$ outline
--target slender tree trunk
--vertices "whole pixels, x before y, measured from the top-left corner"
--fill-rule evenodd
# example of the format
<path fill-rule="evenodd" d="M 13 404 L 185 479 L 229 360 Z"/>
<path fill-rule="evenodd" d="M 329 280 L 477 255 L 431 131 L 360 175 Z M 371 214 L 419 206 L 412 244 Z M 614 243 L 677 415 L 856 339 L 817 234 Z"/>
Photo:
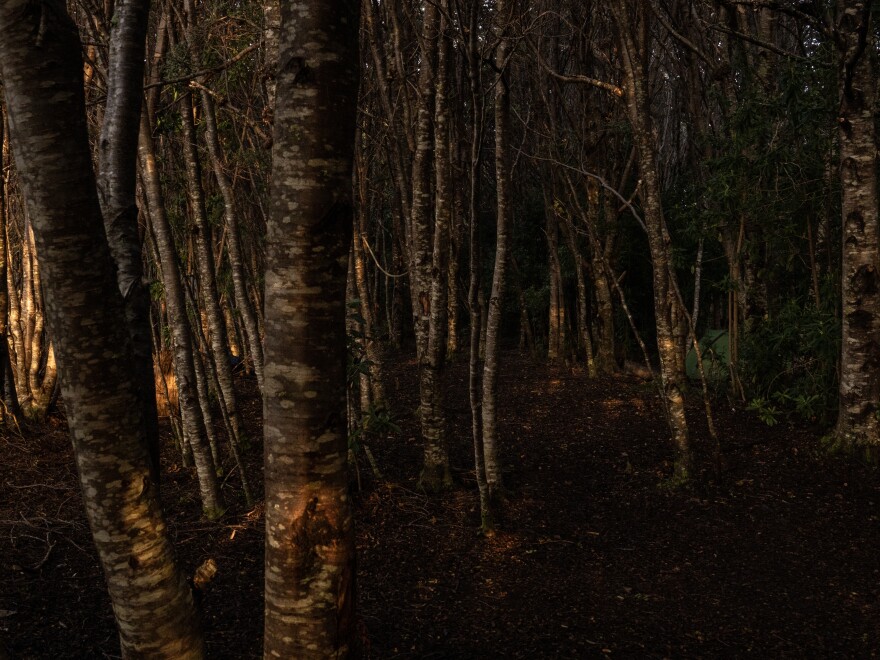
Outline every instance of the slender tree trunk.
<path fill-rule="evenodd" d="M 110 251 L 117 268 L 117 280 L 125 305 L 125 316 L 132 343 L 139 396 L 145 411 L 146 436 L 155 483 L 159 483 L 159 435 L 149 322 L 149 294 L 143 281 L 141 244 L 138 231 L 136 197 L 137 161 L 137 146 L 140 118 L 144 96 L 143 90 L 145 47 L 150 0 L 116 0 L 111 26 L 106 110 L 99 143 L 100 172 L 98 178 L 99 197 Z"/>
<path fill-rule="evenodd" d="M 144 414 L 137 394 L 129 334 L 119 322 L 125 312 L 103 226 L 88 140 L 82 82 L 81 45 L 63 2 L 48 0 L 36 5 L 26 0 L 9 0 L 0 5 L 0 69 L 9 111 L 12 143 L 43 266 L 50 333 L 56 340 L 66 408 L 87 514 L 116 615 L 123 657 L 202 658 L 203 644 L 190 590 L 176 565 L 149 465 L 145 439 Z"/>
<path fill-rule="evenodd" d="M 617 0 L 613 6 L 622 49 L 629 116 L 638 155 L 639 169 L 642 180 L 642 203 L 651 254 L 658 350 L 660 358 L 662 384 L 668 421 L 676 453 L 673 478 L 676 483 L 685 483 L 692 477 L 692 458 L 681 383 L 678 379 L 679 347 L 676 336 L 672 309 L 677 303 L 670 285 L 670 263 L 671 253 L 670 238 L 664 227 L 660 182 L 647 89 L 647 73 L 645 68 L 650 47 L 644 6 L 637 4 L 633 15 L 629 10 L 629 0 Z"/>
<path fill-rule="evenodd" d="M 264 58 L 264 70 L 266 94 L 266 106 L 264 110 L 264 120 L 271 125 L 273 120 L 276 97 L 277 80 L 276 76 L 279 51 L 279 42 L 281 27 L 281 19 L 280 0 L 263 0 L 263 22 Z"/>
<path fill-rule="evenodd" d="M 481 530 L 484 535 L 494 535 L 495 516 L 486 476 L 482 424 L 482 382 L 480 365 L 481 309 L 479 293 L 481 289 L 481 270 L 479 229 L 480 168 L 482 161 L 483 111 L 483 93 L 481 87 L 481 55 L 479 49 L 479 5 L 475 2 L 470 8 L 467 59 L 471 106 L 469 189 L 469 279 L 468 296 L 469 320 L 469 399 L 471 410 L 475 473 L 480 505 Z"/>
<path fill-rule="evenodd" d="M 878 245 L 878 208 L 875 119 L 876 79 L 873 68 L 874 37 L 870 2 L 840 2 L 837 7 L 840 18 L 838 30 L 839 42 L 845 46 L 840 53 L 840 97 L 839 126 L 843 237 L 842 244 L 842 344 L 840 374 L 840 403 L 837 430 L 838 441 L 851 450 L 862 450 L 872 462 L 880 459 L 880 419 L 877 412 L 880 395 L 880 249 Z"/>
<path fill-rule="evenodd" d="M 556 363 L 563 359 L 565 346 L 565 308 L 562 287 L 562 282 L 558 251 L 558 223 L 552 205 L 552 200 L 545 200 L 545 212 L 547 216 L 546 231 L 548 242 L 549 272 L 550 285 L 549 290 L 550 294 L 548 332 L 548 352 L 547 357 L 549 362 Z"/>
<path fill-rule="evenodd" d="M 367 222 L 368 205 L 366 172 L 361 169 L 364 165 L 364 161 L 356 156 L 356 176 L 358 199 L 355 220 L 357 227 L 353 242 L 354 273 L 357 293 L 361 302 L 360 307 L 364 322 L 364 348 L 366 357 L 369 363 L 369 378 L 368 387 L 372 404 L 377 409 L 387 408 L 387 398 L 385 394 L 384 357 L 381 344 L 378 339 L 378 325 L 375 318 L 373 300 L 366 271 L 366 257 L 364 247 L 368 229 Z M 357 154 L 358 146 L 354 148 Z"/>
<path fill-rule="evenodd" d="M 265 617 L 265 658 L 345 658 L 351 653 L 354 622 L 354 539 L 347 479 L 345 288 L 352 219 L 351 178 L 358 78 L 359 0 L 314 1 L 283 4 L 273 155 L 272 209 L 267 237 L 265 369 L 266 389 L 264 401 L 266 502 Z"/>
<path fill-rule="evenodd" d="M 241 425 L 231 371 L 229 349 L 219 299 L 214 266 L 212 231 L 207 218 L 201 172 L 201 166 L 197 146 L 191 94 L 187 93 L 180 97 L 184 147 L 184 155 L 190 211 L 193 223 L 192 231 L 195 237 L 196 257 L 201 302 L 208 322 L 208 339 L 221 388 L 217 395 L 223 397 L 234 435 L 231 442 L 240 442 L 240 431 Z"/>
<path fill-rule="evenodd" d="M 495 126 L 496 218 L 496 247 L 492 286 L 488 309 L 485 359 L 483 367 L 482 408 L 482 426 L 485 468 L 490 498 L 496 502 L 500 500 L 503 488 L 502 468 L 498 443 L 498 428 L 496 412 L 500 347 L 500 331 L 507 271 L 511 224 L 510 191 L 510 102 L 508 85 L 507 66 L 511 48 L 508 32 L 511 18 L 507 0 L 498 0 L 496 6 L 496 28 L 500 37 L 495 56 L 495 66 L 499 73 L 495 86 L 494 122 Z"/>
<path fill-rule="evenodd" d="M 591 225 L 588 230 L 595 263 L 600 263 L 598 267 L 594 266 L 594 278 L 597 313 L 597 345 L 596 360 L 597 368 L 600 373 L 610 374 L 616 372 L 614 309 L 612 289 L 613 285 L 609 280 L 609 276 L 603 263 L 612 264 L 615 238 L 615 231 L 609 231 L 604 246 L 600 244 L 597 237 L 599 196 L 598 185 L 593 181 L 592 189 L 588 188 L 588 205 L 586 219 Z M 616 223 L 616 212 L 613 205 L 605 202 L 606 224 L 613 227 Z"/>
<path fill-rule="evenodd" d="M 20 414 L 15 395 L 15 385 L 11 378 L 7 381 L 7 374 L 11 375 L 11 365 L 9 349 L 9 292 L 7 275 L 9 270 L 8 261 L 9 253 L 7 243 L 7 218 L 5 177 L 3 175 L 6 152 L 5 108 L 0 96 L 0 377 L 3 388 L 3 398 L 5 405 L 2 417 L 4 422 L 18 423 Z M 11 415 L 12 419 L 7 418 Z"/>
<path fill-rule="evenodd" d="M 207 445 L 205 421 L 200 410 L 194 362 L 193 345 L 172 231 L 167 219 L 154 150 L 149 117 L 142 113 L 138 154 L 150 222 L 159 255 L 168 319 L 172 337 L 174 369 L 178 390 L 178 397 L 185 442 L 191 446 L 199 482 L 203 509 L 207 518 L 215 518 L 222 514 L 224 507 L 217 480 L 216 469 Z"/>
<path fill-rule="evenodd" d="M 580 342 L 585 353 L 585 359 L 588 375 L 592 378 L 596 377 L 598 372 L 593 353 L 593 346 L 590 331 L 590 320 L 588 314 L 588 296 L 584 262 L 573 227 L 567 222 L 562 225 L 575 266 L 575 273 L 577 292 L 577 323 Z"/>
<path fill-rule="evenodd" d="M 215 104 L 209 93 L 202 89 L 201 99 L 205 120 L 205 138 L 214 173 L 224 202 L 224 217 L 227 240 L 227 247 L 233 286 L 236 310 L 241 315 L 248 346 L 252 359 L 259 387 L 263 391 L 263 359 L 262 346 L 258 329 L 256 315 L 247 293 L 246 279 L 242 257 L 242 250 L 235 208 L 235 199 L 232 185 L 223 167 L 223 158 L 217 128 Z"/>
<path fill-rule="evenodd" d="M 409 251 L 412 305 L 419 365 L 421 430 L 424 444 L 424 462 L 419 484 L 427 490 L 437 491 L 452 485 L 446 443 L 446 421 L 442 393 L 443 348 L 437 342 L 444 329 L 431 326 L 445 320 L 445 291 L 443 297 L 434 286 L 446 273 L 431 270 L 435 262 L 442 259 L 441 247 L 436 242 L 438 237 L 445 241 L 446 231 L 443 218 L 438 218 L 432 233 L 431 213 L 434 200 L 431 181 L 431 157 L 442 153 L 442 149 L 436 150 L 436 132 L 433 123 L 437 110 L 436 97 L 445 84 L 438 74 L 438 51 L 444 40 L 440 35 L 440 13 L 437 4 L 429 3 L 425 6 L 422 37 L 422 64 L 419 75 L 419 101 L 415 151 L 412 170 L 412 204 L 409 236 L 410 240 Z M 448 206 L 448 201 L 440 198 L 446 193 L 437 191 L 437 211 Z M 443 310 L 436 306 L 443 300 Z"/>

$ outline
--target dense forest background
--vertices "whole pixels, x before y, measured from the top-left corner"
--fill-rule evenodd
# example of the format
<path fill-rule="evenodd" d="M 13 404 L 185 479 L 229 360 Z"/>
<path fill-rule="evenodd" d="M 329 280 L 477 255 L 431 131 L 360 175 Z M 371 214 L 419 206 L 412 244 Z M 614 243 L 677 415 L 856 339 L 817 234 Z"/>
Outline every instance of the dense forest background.
<path fill-rule="evenodd" d="M 190 590 L 217 573 L 208 561 L 185 582 L 163 522 L 176 514 L 159 486 L 179 469 L 190 476 L 206 526 L 229 524 L 230 516 L 266 517 L 266 652 L 294 658 L 347 654 L 360 634 L 353 607 L 354 536 L 349 485 L 387 482 L 389 469 L 434 503 L 463 497 L 477 508 L 467 521 L 487 541 L 511 532 L 523 477 L 513 458 L 539 451 L 511 435 L 511 420 L 554 389 L 542 380 L 568 373 L 582 388 L 558 405 L 559 419 L 618 385 L 652 406 L 661 425 L 659 491 L 670 497 L 702 497 L 729 482 L 740 418 L 761 437 L 780 427 L 810 435 L 818 473 L 827 459 L 871 489 L 880 440 L 880 236 L 877 189 L 878 34 L 875 3 L 837 0 L 484 0 L 340 0 L 333 2 L 15 0 L 0 10 L 0 172 L 0 366 L 3 389 L 2 421 L 10 442 L 38 437 L 59 420 L 69 421 L 85 504 L 120 628 L 124 657 L 198 657 L 205 651 Z M 150 577 L 138 578 L 137 529 L 151 528 Z M 159 641 L 147 631 L 158 593 L 169 601 Z M 503 382 L 517 375 L 536 379 L 531 399 Z M 591 439 L 590 425 L 555 431 Z M 146 485 L 129 501 L 135 471 Z M 5 495 L 22 494 L 7 480 Z"/>

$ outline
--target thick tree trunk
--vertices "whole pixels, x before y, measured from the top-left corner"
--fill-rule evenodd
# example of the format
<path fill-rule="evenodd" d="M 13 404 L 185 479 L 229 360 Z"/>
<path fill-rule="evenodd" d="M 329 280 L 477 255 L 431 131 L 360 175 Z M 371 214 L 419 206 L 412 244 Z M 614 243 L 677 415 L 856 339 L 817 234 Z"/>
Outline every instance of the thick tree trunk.
<path fill-rule="evenodd" d="M 878 208 L 875 125 L 874 114 L 876 79 L 872 64 L 874 38 L 870 18 L 870 2 L 837 2 L 841 18 L 838 33 L 844 47 L 841 51 L 839 131 L 843 237 L 842 244 L 842 338 L 840 373 L 840 405 L 837 426 L 838 441 L 847 449 L 864 451 L 875 462 L 880 456 L 880 419 L 877 412 L 880 395 L 880 249 L 878 245 Z"/>
<path fill-rule="evenodd" d="M 358 78 L 359 0 L 315 1 L 283 4 L 273 155 L 272 211 L 268 225 L 265 318 L 266 389 L 264 401 L 266 503 L 265 614 L 265 658 L 344 658 L 351 652 L 354 617 L 354 540 L 347 477 L 345 286 L 352 223 L 351 176 Z"/>
<path fill-rule="evenodd" d="M 125 312 L 103 226 L 88 141 L 82 83 L 81 44 L 63 2 L 47 0 L 36 5 L 26 0 L 9 0 L 0 5 L 0 69 L 9 110 L 12 143 L 42 261 L 50 334 L 56 338 L 66 408 L 86 510 L 116 615 L 123 657 L 202 658 L 203 644 L 190 590 L 176 565 L 149 466 L 145 442 L 143 409 L 139 406 L 129 335 L 119 320 Z"/>

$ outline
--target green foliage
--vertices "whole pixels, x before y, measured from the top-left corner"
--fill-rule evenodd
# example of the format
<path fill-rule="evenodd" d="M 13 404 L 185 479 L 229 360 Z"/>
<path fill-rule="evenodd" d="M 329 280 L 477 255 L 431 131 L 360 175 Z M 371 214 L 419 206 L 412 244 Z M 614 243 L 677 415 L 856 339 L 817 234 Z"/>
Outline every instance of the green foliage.
<path fill-rule="evenodd" d="M 392 412 L 384 408 L 377 408 L 372 405 L 362 413 L 360 422 L 351 432 L 349 436 L 349 449 L 355 452 L 360 451 L 365 441 L 379 437 L 401 433 L 401 429 L 394 419 Z"/>
<path fill-rule="evenodd" d="M 795 416 L 807 421 L 828 424 L 833 420 L 837 406 L 837 362 L 839 351 L 839 321 L 834 311 L 792 300 L 782 306 L 778 313 L 757 323 L 752 330 L 740 340 L 740 376 L 747 394 L 751 399 L 750 409 L 754 410 L 766 424 L 773 426 L 782 416 Z"/>

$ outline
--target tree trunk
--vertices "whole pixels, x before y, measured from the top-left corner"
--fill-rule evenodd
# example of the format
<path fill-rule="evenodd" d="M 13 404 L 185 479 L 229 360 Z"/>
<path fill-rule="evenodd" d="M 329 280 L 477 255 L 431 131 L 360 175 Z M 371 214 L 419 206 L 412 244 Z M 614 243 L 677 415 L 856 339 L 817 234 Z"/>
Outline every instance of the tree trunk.
<path fill-rule="evenodd" d="M 574 262 L 577 293 L 577 325 L 580 342 L 585 354 L 585 361 L 589 377 L 594 378 L 598 372 L 593 353 L 593 346 L 590 331 L 590 321 L 588 313 L 588 296 L 584 260 L 578 245 L 576 233 L 570 223 L 566 222 L 563 226 L 563 230 L 566 236 L 566 240 Z"/>
<path fill-rule="evenodd" d="M 272 206 L 268 227 L 265 314 L 266 391 L 264 400 L 266 501 L 265 618 L 265 658 L 344 658 L 351 652 L 354 617 L 354 539 L 347 479 L 345 285 L 352 222 L 351 177 L 358 78 L 359 0 L 315 1 L 283 4 L 280 60 L 274 132 Z"/>
<path fill-rule="evenodd" d="M 212 231 L 206 213 L 200 161 L 197 146 L 191 94 L 187 93 L 180 98 L 181 110 L 188 198 L 193 225 L 191 229 L 195 237 L 196 257 L 201 302 L 208 322 L 208 339 L 221 388 L 217 395 L 223 397 L 234 436 L 230 441 L 239 443 L 241 423 L 236 404 L 236 398 L 231 371 L 228 343 L 221 311 L 214 267 Z"/>
<path fill-rule="evenodd" d="M 598 225 L 600 197 L 598 183 L 592 178 L 588 183 L 588 205 L 585 218 L 592 225 L 587 229 L 594 257 L 594 280 L 597 309 L 597 344 L 596 361 L 599 372 L 609 374 L 618 371 L 615 350 L 615 333 L 613 295 L 613 284 L 609 280 L 608 270 L 612 268 L 617 222 L 617 212 L 614 204 L 608 199 L 608 195 L 604 196 L 605 223 L 608 229 L 602 245 L 598 239 Z"/>
<path fill-rule="evenodd" d="M 222 514 L 224 507 L 217 480 L 216 469 L 207 445 L 205 422 L 200 409 L 194 362 L 193 343 L 187 316 L 185 298 L 180 275 L 174 239 L 165 211 L 164 201 L 155 157 L 149 117 L 142 113 L 138 153 L 149 218 L 160 260 L 160 267 L 173 348 L 173 360 L 185 443 L 189 444 L 192 449 L 199 481 L 203 510 L 208 518 L 217 518 Z"/>
<path fill-rule="evenodd" d="M 357 158 L 356 175 L 358 195 L 358 203 L 356 213 L 356 233 L 353 242 L 354 273 L 358 297 L 361 301 L 360 308 L 364 321 L 364 347 L 366 358 L 369 363 L 369 374 L 368 385 L 371 403 L 377 410 L 387 408 L 387 398 L 385 394 L 384 357 L 381 344 L 378 339 L 378 325 L 375 318 L 373 300 L 376 291 L 371 292 L 366 272 L 366 257 L 364 249 L 368 226 L 367 220 L 368 204 L 366 172 L 362 169 L 365 165 L 364 160 Z M 358 146 L 354 147 L 357 155 Z"/>
<path fill-rule="evenodd" d="M 436 4 L 428 3 L 425 7 L 422 38 L 422 64 L 419 74 L 419 101 L 415 151 L 412 170 L 412 196 L 409 255 L 413 312 L 419 367 L 421 428 L 424 445 L 424 460 L 420 483 L 426 490 L 437 491 L 452 485 L 446 443 L 446 419 L 443 403 L 442 383 L 444 346 L 440 346 L 438 335 L 444 335 L 445 328 L 432 327 L 446 319 L 445 296 L 435 287 L 446 273 L 432 270 L 435 262 L 442 259 L 442 246 L 437 244 L 437 239 L 445 240 L 446 233 L 443 219 L 438 218 L 432 233 L 432 212 L 431 155 L 440 155 L 443 150 L 435 150 L 436 136 L 432 120 L 437 112 L 436 96 L 446 94 L 438 70 L 438 51 L 445 40 L 440 35 L 440 13 Z M 445 193 L 437 190 L 437 212 L 450 202 L 441 198 Z M 443 310 L 436 306 L 443 300 Z"/>
<path fill-rule="evenodd" d="M 627 109 L 638 154 L 639 171 L 642 179 L 641 199 L 651 255 L 658 350 L 660 360 L 662 384 L 668 421 L 676 454 L 673 475 L 674 483 L 685 483 L 692 477 L 692 458 L 678 366 L 680 359 L 672 309 L 677 304 L 670 283 L 670 265 L 671 251 L 670 238 L 664 226 L 660 181 L 648 94 L 646 65 L 650 47 L 644 6 L 636 3 L 634 23 L 629 0 L 617 0 L 613 6 L 621 44 L 625 77 Z"/>
<path fill-rule="evenodd" d="M 874 462 L 880 457 L 880 420 L 877 413 L 880 394 L 880 250 L 878 246 L 878 201 L 874 112 L 876 84 L 872 63 L 874 41 L 871 20 L 871 2 L 841 2 L 837 4 L 841 18 L 837 34 L 845 48 L 841 48 L 839 129 L 843 235 L 842 248 L 842 343 L 840 373 L 840 405 L 836 432 L 840 443 L 848 449 L 863 451 Z"/>
<path fill-rule="evenodd" d="M 469 322 L 469 401 L 471 410 L 472 436 L 474 452 L 475 479 L 477 483 L 481 518 L 481 532 L 485 535 L 494 535 L 494 511 L 486 476 L 482 426 L 482 382 L 480 366 L 481 312 L 480 292 L 481 288 L 481 268 L 479 230 L 480 167 L 482 162 L 483 106 L 483 92 L 481 88 L 481 55 L 479 49 L 479 5 L 475 3 L 470 8 L 467 59 L 471 106 L 469 189 L 469 281 L 468 294 Z"/>
<path fill-rule="evenodd" d="M 11 140 L 42 262 L 50 333 L 56 340 L 67 414 L 87 513 L 119 627 L 123 657 L 202 658 L 203 642 L 190 590 L 177 567 L 150 470 L 129 335 L 119 319 L 124 317 L 124 306 L 104 231 L 88 140 L 82 82 L 81 44 L 63 2 L 47 0 L 37 5 L 26 0 L 10 0 L 0 5 L 0 69 L 9 110 Z"/>
<path fill-rule="evenodd" d="M 241 315 L 248 346 L 261 393 L 263 390 L 263 353 L 255 312 L 248 296 L 241 245 L 235 208 L 235 199 L 232 185 L 223 168 L 223 158 L 217 128 L 215 105 L 211 96 L 207 91 L 201 90 L 201 100 L 205 118 L 205 138 L 214 173 L 224 202 L 224 217 L 227 241 L 226 242 L 234 293 L 236 311 Z"/>
<path fill-rule="evenodd" d="M 511 17 L 506 0 L 498 0 L 496 7 L 496 28 L 500 37 L 495 56 L 495 65 L 499 73 L 495 86 L 494 124 L 495 128 L 496 221 L 496 247 L 492 286 L 489 301 L 485 358 L 483 367 L 482 408 L 482 425 L 485 469 L 490 498 L 496 502 L 500 500 L 503 488 L 502 471 L 498 445 L 498 429 L 496 412 L 500 347 L 500 331 L 505 289 L 511 226 L 509 137 L 510 133 L 510 100 L 506 70 L 512 44 L 507 33 Z"/>
<path fill-rule="evenodd" d="M 6 376 L 12 374 L 9 347 L 9 290 L 7 277 L 9 269 L 8 259 L 9 253 L 7 242 L 7 218 L 5 177 L 3 175 L 6 150 L 5 110 L 0 96 L 0 382 L 3 388 L 3 399 L 6 404 L 2 417 L 5 424 L 11 421 L 14 425 L 19 422 L 20 412 L 13 379 Z M 7 415 L 12 415 L 12 420 L 7 419 Z"/>
<path fill-rule="evenodd" d="M 145 47 L 150 0 L 116 0 L 111 27 L 106 109 L 99 144 L 99 162 L 98 191 L 110 251 L 117 268 L 117 280 L 125 305 L 125 317 L 132 344 L 139 396 L 144 409 L 147 441 L 155 483 L 159 483 L 159 435 L 149 322 L 149 293 L 143 282 L 141 242 L 138 231 L 136 196 L 138 130 L 144 95 L 143 90 Z"/>
<path fill-rule="evenodd" d="M 549 362 L 556 363 L 563 359 L 565 346 L 565 308 L 562 287 L 562 281 L 558 250 L 558 224 L 552 204 L 552 200 L 548 199 L 545 201 L 546 225 L 546 233 L 548 240 L 549 288 L 548 352 L 547 357 Z"/>

